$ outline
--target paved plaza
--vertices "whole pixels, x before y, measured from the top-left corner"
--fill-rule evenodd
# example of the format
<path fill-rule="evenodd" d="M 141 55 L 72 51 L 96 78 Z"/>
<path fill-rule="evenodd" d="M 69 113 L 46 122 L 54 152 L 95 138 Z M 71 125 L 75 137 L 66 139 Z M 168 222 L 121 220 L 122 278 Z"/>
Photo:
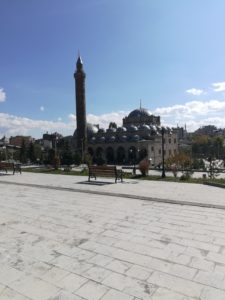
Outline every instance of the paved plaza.
<path fill-rule="evenodd" d="M 67 300 L 136 300 L 140 299 L 165 300 L 225 300 L 225 211 L 222 207 L 225 203 L 225 189 L 199 185 L 125 180 L 125 183 L 112 184 L 112 180 L 108 179 L 96 184 L 88 184 L 85 177 L 50 175 L 24 173 L 20 175 L 0 175 L 0 299 Z M 159 199 L 171 200 L 171 203 L 160 202 Z M 216 202 L 215 208 L 206 207 Z"/>

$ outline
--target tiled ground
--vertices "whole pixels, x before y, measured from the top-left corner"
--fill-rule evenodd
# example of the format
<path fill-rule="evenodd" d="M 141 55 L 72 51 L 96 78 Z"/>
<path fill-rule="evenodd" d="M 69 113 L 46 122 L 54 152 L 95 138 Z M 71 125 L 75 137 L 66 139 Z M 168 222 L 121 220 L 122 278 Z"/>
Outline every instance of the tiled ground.
<path fill-rule="evenodd" d="M 164 300 L 225 300 L 225 210 L 167 204 L 122 198 L 52 190 L 1 184 L 0 197 L 0 299 L 10 299 L 23 300 L 27 299 L 54 300 L 136 300 L 141 299 Z"/>

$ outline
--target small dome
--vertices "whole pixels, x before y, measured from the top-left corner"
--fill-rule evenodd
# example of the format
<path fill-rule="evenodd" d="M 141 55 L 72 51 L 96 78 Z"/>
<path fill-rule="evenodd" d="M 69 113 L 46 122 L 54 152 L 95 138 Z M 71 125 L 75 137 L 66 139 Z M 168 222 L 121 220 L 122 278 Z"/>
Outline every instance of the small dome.
<path fill-rule="evenodd" d="M 128 130 L 124 127 L 118 127 L 117 130 L 117 132 L 126 132 Z"/>
<path fill-rule="evenodd" d="M 149 125 L 143 124 L 139 126 L 139 130 L 150 130 L 150 127 L 148 126 Z"/>
<path fill-rule="evenodd" d="M 149 134 L 146 134 L 144 138 L 147 140 L 150 140 L 151 138 L 151 133 L 147 133 Z"/>
<path fill-rule="evenodd" d="M 94 137 L 92 137 L 90 141 L 93 145 L 96 141 L 96 138 Z"/>
<path fill-rule="evenodd" d="M 118 139 L 123 142 L 126 142 L 127 140 L 127 136 L 125 135 L 122 136 Z"/>
<path fill-rule="evenodd" d="M 133 135 L 135 136 L 131 136 L 131 140 L 134 141 L 139 141 L 140 140 L 140 136 L 138 135 Z"/>
<path fill-rule="evenodd" d="M 109 129 L 108 127 L 107 132 L 116 132 L 116 128 L 112 127 L 110 128 Z"/>
<path fill-rule="evenodd" d="M 128 118 L 135 118 L 146 117 L 150 116 L 150 114 L 147 109 L 143 108 L 138 108 L 140 109 L 136 109 L 131 112 L 130 113 L 128 116 Z"/>
<path fill-rule="evenodd" d="M 109 142 L 115 142 L 116 138 L 115 136 L 110 136 L 108 139 Z"/>
<path fill-rule="evenodd" d="M 97 140 L 101 143 L 104 143 L 105 141 L 105 137 L 101 137 Z"/>
<path fill-rule="evenodd" d="M 94 124 L 87 123 L 87 134 L 89 137 L 92 136 L 98 132 L 98 130 L 97 126 L 93 125 Z"/>
<path fill-rule="evenodd" d="M 138 129 L 136 126 L 132 125 L 129 126 L 129 131 L 137 131 Z"/>
<path fill-rule="evenodd" d="M 105 133 L 105 129 L 104 128 L 100 128 L 98 131 L 98 133 Z"/>

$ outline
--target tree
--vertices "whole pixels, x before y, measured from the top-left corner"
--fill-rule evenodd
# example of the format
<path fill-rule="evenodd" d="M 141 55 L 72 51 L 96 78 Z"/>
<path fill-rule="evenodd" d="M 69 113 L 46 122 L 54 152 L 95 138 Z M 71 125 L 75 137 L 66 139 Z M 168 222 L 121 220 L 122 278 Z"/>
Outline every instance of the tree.
<path fill-rule="evenodd" d="M 37 161 L 42 162 L 43 160 L 43 152 L 41 146 L 38 144 L 34 144 L 34 149 L 35 161 Z"/>
<path fill-rule="evenodd" d="M 61 147 L 61 163 L 64 165 L 69 165 L 73 164 L 74 160 L 72 151 L 68 141 L 65 141 Z"/>
<path fill-rule="evenodd" d="M 53 149 L 49 149 L 45 155 L 44 163 L 47 164 L 52 164 L 53 161 L 55 156 L 55 150 Z"/>
<path fill-rule="evenodd" d="M 198 136 L 194 136 L 192 144 L 192 151 L 193 157 L 199 158 L 203 158 L 214 157 L 218 159 L 222 159 L 225 157 L 224 153 L 225 151 L 224 142 L 224 138 L 220 136 L 214 136 L 200 135 L 196 135 Z"/>
<path fill-rule="evenodd" d="M 190 169 L 192 165 L 192 161 L 191 157 L 183 152 L 180 152 L 176 154 L 175 155 L 168 158 L 165 163 L 168 168 L 171 168 L 172 165 L 176 165 L 177 168 L 182 169 Z"/>
<path fill-rule="evenodd" d="M 51 162 L 51 163 L 55 170 L 59 170 L 58 169 L 60 165 L 60 159 L 58 155 L 55 155 L 52 161 Z"/>
<path fill-rule="evenodd" d="M 78 153 L 80 152 L 75 152 L 75 155 L 74 153 L 73 158 L 74 164 L 79 165 L 81 164 L 82 159 L 80 154 Z"/>
<path fill-rule="evenodd" d="M 36 160 L 34 146 L 33 142 L 30 142 L 27 150 L 27 157 L 31 162 L 35 162 Z"/>
<path fill-rule="evenodd" d="M 166 164 L 172 171 L 175 177 L 177 177 L 177 173 L 180 168 L 183 174 L 180 178 L 180 180 L 188 180 L 191 176 L 193 174 L 192 167 L 192 160 L 190 156 L 183 152 L 180 152 L 166 160 Z"/>
<path fill-rule="evenodd" d="M 27 150 L 25 142 L 25 141 L 23 138 L 21 147 L 20 152 L 20 157 L 19 155 L 20 160 L 22 163 L 26 163 L 27 161 Z"/>

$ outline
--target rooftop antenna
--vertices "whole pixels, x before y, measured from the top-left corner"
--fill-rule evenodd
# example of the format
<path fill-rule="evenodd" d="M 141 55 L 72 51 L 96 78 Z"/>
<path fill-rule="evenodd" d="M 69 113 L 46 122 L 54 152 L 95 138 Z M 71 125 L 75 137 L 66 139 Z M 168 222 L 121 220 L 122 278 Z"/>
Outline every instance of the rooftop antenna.
<path fill-rule="evenodd" d="M 80 57 L 80 50 L 78 48 L 78 57 Z"/>

